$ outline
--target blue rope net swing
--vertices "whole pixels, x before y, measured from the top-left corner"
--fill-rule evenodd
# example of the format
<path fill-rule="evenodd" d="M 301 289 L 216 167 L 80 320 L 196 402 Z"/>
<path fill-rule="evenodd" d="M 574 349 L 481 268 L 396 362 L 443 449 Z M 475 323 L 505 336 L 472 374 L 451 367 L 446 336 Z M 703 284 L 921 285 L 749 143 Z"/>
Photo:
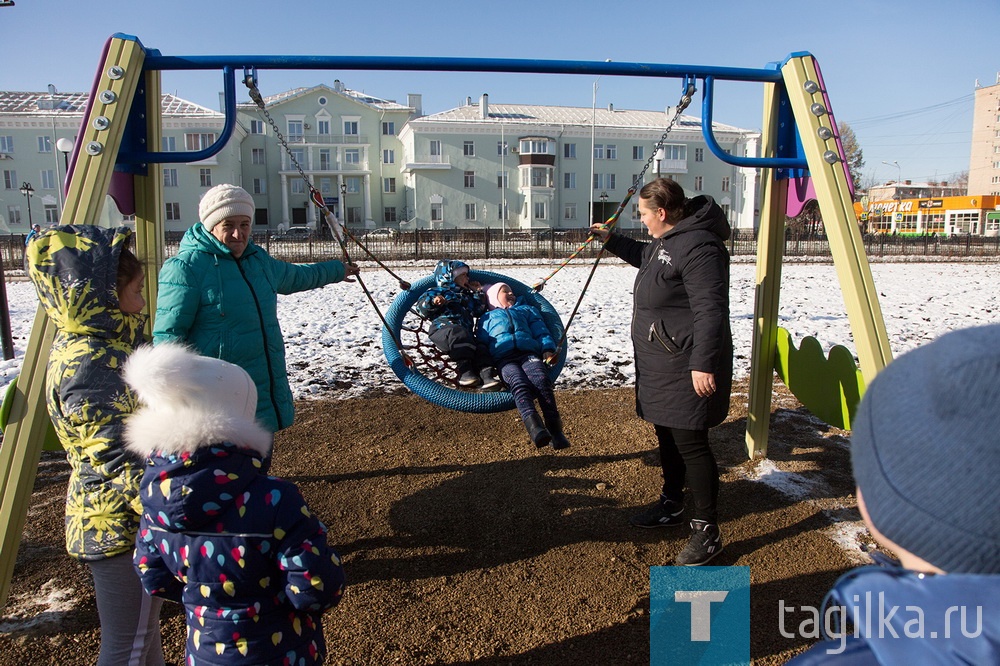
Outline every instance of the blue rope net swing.
<path fill-rule="evenodd" d="M 429 323 L 414 312 L 412 308 L 425 291 L 437 285 L 432 275 L 414 282 L 410 289 L 397 295 L 386 314 L 382 337 L 384 355 L 394 373 L 413 393 L 434 404 L 457 411 L 475 413 L 492 413 L 506 411 L 515 408 L 513 397 L 508 391 L 479 391 L 459 388 L 455 363 L 442 354 L 429 339 Z M 503 275 L 486 271 L 470 271 L 470 278 L 485 285 L 498 282 L 507 283 L 518 298 L 524 297 L 538 308 L 554 340 L 562 341 L 564 329 L 558 313 L 546 299 L 523 283 Z M 555 381 L 564 366 L 567 346 L 563 342 L 549 371 L 551 379 Z M 404 353 L 412 363 L 408 364 Z"/>

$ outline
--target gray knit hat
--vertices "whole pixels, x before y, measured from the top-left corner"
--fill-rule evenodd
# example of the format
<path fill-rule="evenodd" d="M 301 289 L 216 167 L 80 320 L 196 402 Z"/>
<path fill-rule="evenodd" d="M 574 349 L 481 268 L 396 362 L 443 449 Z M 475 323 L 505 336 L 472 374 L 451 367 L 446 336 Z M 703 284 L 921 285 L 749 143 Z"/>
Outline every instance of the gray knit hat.
<path fill-rule="evenodd" d="M 239 215 L 246 216 L 253 220 L 255 209 L 254 201 L 251 195 L 241 187 L 230 184 L 220 184 L 208 190 L 203 196 L 199 205 L 199 218 L 209 232 L 220 222 L 227 218 Z"/>
<path fill-rule="evenodd" d="M 851 446 L 853 473 L 874 526 L 888 539 L 948 573 L 1000 574 L 1000 324 L 953 331 L 892 361 L 869 385 L 854 420 Z"/>

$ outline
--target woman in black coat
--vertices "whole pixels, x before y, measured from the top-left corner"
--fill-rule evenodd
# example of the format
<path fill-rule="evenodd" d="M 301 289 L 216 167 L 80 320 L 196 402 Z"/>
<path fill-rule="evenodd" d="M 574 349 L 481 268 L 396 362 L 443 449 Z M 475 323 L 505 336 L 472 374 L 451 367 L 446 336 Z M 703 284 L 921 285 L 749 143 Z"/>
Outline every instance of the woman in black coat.
<path fill-rule="evenodd" d="M 605 243 L 606 249 L 639 269 L 635 282 L 632 328 L 636 373 L 637 415 L 653 424 L 658 439 L 663 478 L 661 497 L 629 522 L 634 526 L 648 528 L 682 525 L 685 483 L 690 488 L 694 505 L 691 540 L 675 560 L 678 565 L 699 565 L 707 563 L 723 549 L 717 514 L 719 469 L 709 443 L 708 429 L 723 422 L 728 413 L 732 379 L 733 349 L 729 318 L 729 294 L 730 258 L 724 242 L 731 232 L 724 211 L 708 195 L 687 199 L 677 182 L 658 178 L 640 189 L 638 208 L 652 242 L 642 242 L 609 232 L 598 224 L 590 230 Z"/>

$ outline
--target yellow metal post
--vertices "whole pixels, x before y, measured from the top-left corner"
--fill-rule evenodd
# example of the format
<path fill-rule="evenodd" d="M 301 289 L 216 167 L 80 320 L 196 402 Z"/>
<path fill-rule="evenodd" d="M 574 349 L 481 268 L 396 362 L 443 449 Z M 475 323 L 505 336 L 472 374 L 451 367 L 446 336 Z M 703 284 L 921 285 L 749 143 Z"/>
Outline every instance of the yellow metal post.
<path fill-rule="evenodd" d="M 164 228 L 163 221 L 164 211 L 162 191 L 162 166 L 158 163 L 147 165 L 146 175 L 137 175 L 134 180 L 136 247 L 136 254 L 144 266 L 146 272 L 144 294 L 150 316 L 146 332 L 151 337 L 157 292 L 158 271 L 164 260 Z M 162 135 L 161 90 L 161 76 L 159 71 L 147 71 L 144 79 L 147 127 L 147 143 L 153 151 L 158 146 Z"/>
<path fill-rule="evenodd" d="M 838 128 L 834 126 L 828 99 L 814 58 L 810 55 L 789 58 L 781 70 L 820 208 L 845 304 L 864 381 L 868 385 L 892 358 L 879 301 L 856 218 L 846 171 L 837 144 Z"/>
<path fill-rule="evenodd" d="M 139 41 L 115 37 L 109 40 L 99 71 L 95 94 L 77 140 L 80 146 L 68 190 L 62 220 L 64 224 L 95 224 L 103 207 L 131 106 L 142 77 L 144 51 Z M 47 424 L 43 419 L 48 419 L 44 398 L 46 362 L 54 335 L 54 327 L 39 308 L 30 336 L 0 454 L 0 524 L 4 525 L 0 548 L 0 607 L 5 605 Z"/>
<path fill-rule="evenodd" d="M 745 438 L 747 455 L 751 458 L 766 456 L 772 395 L 782 261 L 783 257 L 785 220 L 787 201 L 788 181 L 775 179 L 775 169 L 765 169 L 761 175 L 761 211 L 758 235 L 758 251 L 756 269 L 755 294 L 748 404 L 748 417 Z M 769 83 L 765 85 L 762 155 L 776 155 L 779 137 L 777 120 L 781 102 L 776 85 Z"/>

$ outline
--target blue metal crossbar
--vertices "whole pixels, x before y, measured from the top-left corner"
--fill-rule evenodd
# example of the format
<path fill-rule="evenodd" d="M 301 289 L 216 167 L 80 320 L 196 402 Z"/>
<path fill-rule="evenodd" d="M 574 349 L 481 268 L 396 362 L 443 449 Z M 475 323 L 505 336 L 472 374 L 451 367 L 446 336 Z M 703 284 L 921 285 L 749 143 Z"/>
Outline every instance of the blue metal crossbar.
<path fill-rule="evenodd" d="M 121 164 L 194 162 L 210 157 L 221 150 L 230 137 L 236 122 L 235 70 L 242 67 L 244 71 L 269 70 L 377 70 L 520 73 L 599 75 L 683 79 L 685 91 L 689 82 L 699 78 L 704 84 L 702 132 L 711 151 L 723 161 L 736 166 L 785 169 L 806 167 L 805 158 L 797 152 L 773 157 L 746 157 L 730 155 L 721 150 L 712 133 L 712 90 L 714 82 L 719 80 L 784 84 L 780 68 L 772 65 L 761 69 L 677 64 L 520 59 L 383 56 L 291 56 L 269 55 L 193 56 L 164 56 L 157 50 L 147 49 L 143 67 L 148 70 L 173 71 L 223 70 L 226 123 L 219 138 L 212 146 L 199 151 L 170 153 L 123 150 L 118 157 Z M 113 37 L 140 42 L 135 36 L 118 33 Z"/>

